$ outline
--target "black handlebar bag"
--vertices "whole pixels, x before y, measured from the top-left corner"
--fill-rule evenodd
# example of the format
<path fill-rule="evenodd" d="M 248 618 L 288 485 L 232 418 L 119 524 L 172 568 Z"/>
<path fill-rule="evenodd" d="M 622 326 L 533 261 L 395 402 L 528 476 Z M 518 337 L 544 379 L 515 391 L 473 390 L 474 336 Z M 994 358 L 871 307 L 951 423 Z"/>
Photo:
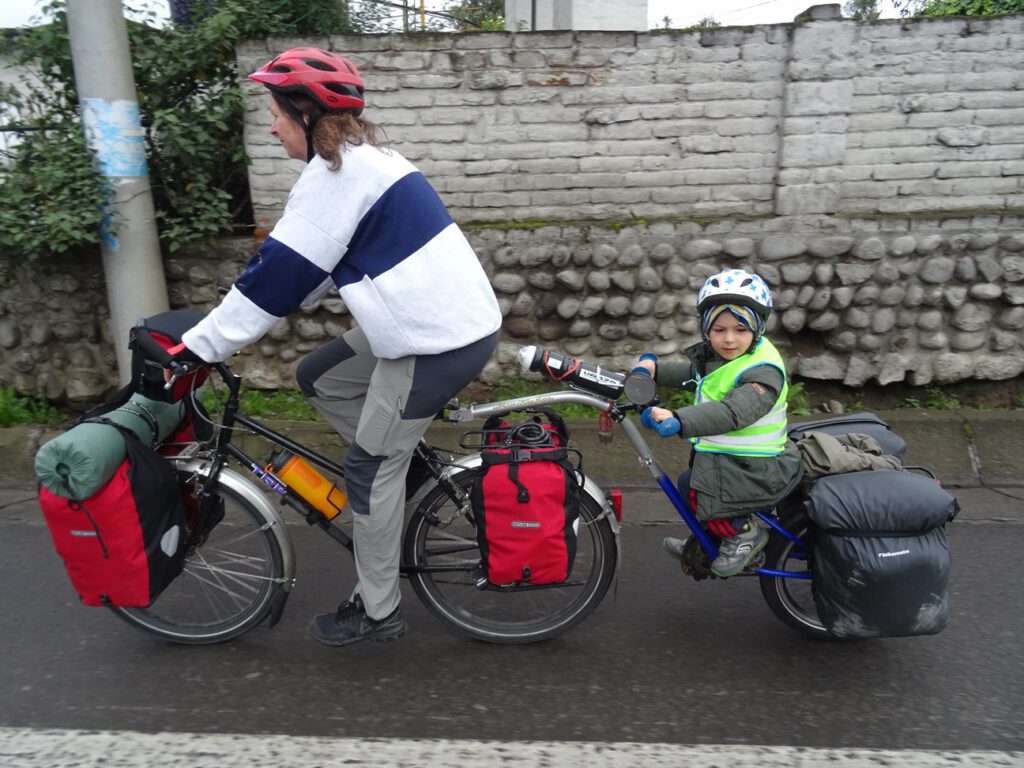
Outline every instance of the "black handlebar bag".
<path fill-rule="evenodd" d="M 132 352 L 132 368 L 130 389 L 153 399 L 169 402 L 177 402 L 202 384 L 208 376 L 208 372 L 204 366 L 178 379 L 170 389 L 165 388 L 164 371 L 173 356 L 168 352 L 181 343 L 183 334 L 205 317 L 204 313 L 187 310 L 171 310 L 138 321 L 129 334 L 129 347 Z"/>

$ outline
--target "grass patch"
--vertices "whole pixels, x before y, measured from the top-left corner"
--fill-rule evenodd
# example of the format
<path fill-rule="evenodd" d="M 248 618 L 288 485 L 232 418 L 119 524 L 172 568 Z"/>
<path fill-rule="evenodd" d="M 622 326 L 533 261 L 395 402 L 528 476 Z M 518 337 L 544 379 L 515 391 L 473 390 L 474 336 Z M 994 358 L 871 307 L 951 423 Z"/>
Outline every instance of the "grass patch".
<path fill-rule="evenodd" d="M 319 422 L 323 419 L 299 390 L 293 389 L 269 390 L 259 390 L 243 388 L 239 397 L 241 411 L 247 415 L 256 418 Z M 205 388 L 202 394 L 203 405 L 212 413 L 220 412 L 227 398 L 227 391 Z"/>
<path fill-rule="evenodd" d="M 960 409 L 963 405 L 957 396 L 938 387 L 926 387 L 922 393 L 907 395 L 904 399 L 903 408 L 922 408 L 931 410 L 948 411 Z"/>
<path fill-rule="evenodd" d="M 47 425 L 58 423 L 64 419 L 64 415 L 43 397 L 27 397 L 18 395 L 14 388 L 0 386 L 0 427 L 6 427 L 31 424 Z"/>

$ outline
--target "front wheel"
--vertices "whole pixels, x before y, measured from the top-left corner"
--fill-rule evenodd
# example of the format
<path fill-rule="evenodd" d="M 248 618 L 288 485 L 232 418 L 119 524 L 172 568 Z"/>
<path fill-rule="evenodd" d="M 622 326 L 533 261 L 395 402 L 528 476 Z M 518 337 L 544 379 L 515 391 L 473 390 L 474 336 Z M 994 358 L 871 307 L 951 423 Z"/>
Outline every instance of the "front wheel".
<path fill-rule="evenodd" d="M 468 499 L 470 487 L 483 470 L 474 469 L 457 472 L 451 479 L 459 491 L 452 495 L 440 486 L 427 494 L 412 515 L 405 535 L 403 557 L 414 590 L 431 612 L 457 632 L 483 641 L 505 644 L 522 644 L 550 639 L 568 630 L 586 618 L 599 604 L 612 582 L 617 563 L 617 541 L 612 525 L 598 502 L 586 493 L 582 494 L 579 509 L 576 555 L 570 579 L 563 584 L 506 589 L 477 586 L 481 556 Z"/>
<path fill-rule="evenodd" d="M 220 479 L 212 492 L 223 501 L 224 516 L 201 542 L 190 547 L 181 573 L 148 608 L 112 608 L 120 618 L 142 630 L 172 642 L 195 645 L 218 643 L 237 637 L 265 619 L 285 582 L 282 549 L 271 524 L 251 502 Z M 189 492 L 198 480 L 197 476 L 179 468 L 178 472 L 183 491 Z"/>
<path fill-rule="evenodd" d="M 768 606 L 777 617 L 792 628 L 819 639 L 836 639 L 824 626 L 818 617 L 813 597 L 811 579 L 762 575 L 759 580 L 762 594 Z M 811 558 L 813 547 L 810 522 L 802 510 L 796 510 L 783 515 L 780 521 L 781 526 L 792 535 L 793 539 L 773 530 L 765 551 L 764 569 L 792 572 L 808 576 L 812 575 Z"/>

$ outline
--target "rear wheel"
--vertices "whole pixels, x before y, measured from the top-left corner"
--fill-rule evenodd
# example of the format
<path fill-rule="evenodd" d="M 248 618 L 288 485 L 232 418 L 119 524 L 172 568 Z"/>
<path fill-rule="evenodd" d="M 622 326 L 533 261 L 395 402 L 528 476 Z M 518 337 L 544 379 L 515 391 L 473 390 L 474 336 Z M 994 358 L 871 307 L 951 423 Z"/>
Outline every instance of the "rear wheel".
<path fill-rule="evenodd" d="M 810 521 L 802 511 L 796 510 L 782 516 L 780 523 L 795 539 L 791 539 L 774 530 L 765 551 L 765 560 L 763 568 L 800 574 L 806 578 L 780 577 L 764 575 L 760 576 L 761 591 L 766 602 L 774 614 L 790 627 L 820 639 L 836 639 L 824 626 L 818 616 L 813 598 L 811 574 L 811 556 L 813 549 Z"/>
<path fill-rule="evenodd" d="M 284 583 L 283 556 L 271 524 L 248 500 L 219 482 L 214 491 L 224 502 L 224 517 L 200 543 L 190 548 L 182 572 L 148 608 L 113 608 L 119 617 L 142 630 L 170 641 L 186 644 L 213 644 L 237 637 L 262 621 L 270 612 L 274 598 Z M 195 478 L 180 472 L 183 488 L 190 489 Z"/>
<path fill-rule="evenodd" d="M 617 545 L 615 533 L 601 506 L 589 495 L 583 494 L 579 509 L 576 555 L 570 579 L 564 584 L 514 587 L 477 586 L 481 557 L 468 499 L 469 490 L 480 469 L 460 471 L 451 478 L 461 496 L 457 502 L 440 486 L 425 496 L 410 520 L 405 538 L 403 557 L 414 590 L 431 612 L 459 633 L 488 642 L 510 644 L 530 643 L 552 638 L 568 630 L 586 618 L 598 605 L 611 584 L 617 563 Z"/>

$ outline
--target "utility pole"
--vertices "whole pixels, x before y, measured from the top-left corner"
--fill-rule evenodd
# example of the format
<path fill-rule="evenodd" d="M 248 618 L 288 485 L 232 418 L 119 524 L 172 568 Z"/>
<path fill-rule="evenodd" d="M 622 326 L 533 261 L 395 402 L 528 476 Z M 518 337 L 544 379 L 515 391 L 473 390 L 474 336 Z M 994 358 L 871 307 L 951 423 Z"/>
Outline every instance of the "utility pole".
<path fill-rule="evenodd" d="M 107 214 L 101 227 L 101 246 L 109 307 L 120 378 L 124 383 L 130 378 L 130 358 L 127 346 L 128 330 L 139 318 L 167 310 L 168 301 L 145 151 L 144 137 L 136 94 L 126 26 L 120 0 L 67 0 L 67 13 L 73 65 L 87 143 L 96 153 L 101 169 L 110 183 L 111 191 Z"/>

